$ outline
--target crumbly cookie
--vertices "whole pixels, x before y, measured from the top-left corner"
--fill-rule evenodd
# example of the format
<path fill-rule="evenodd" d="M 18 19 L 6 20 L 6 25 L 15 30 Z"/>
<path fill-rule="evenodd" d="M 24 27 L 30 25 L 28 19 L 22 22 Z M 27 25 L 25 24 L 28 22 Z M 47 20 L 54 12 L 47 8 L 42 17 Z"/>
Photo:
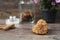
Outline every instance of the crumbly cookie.
<path fill-rule="evenodd" d="M 10 29 L 15 28 L 15 25 L 14 24 L 10 24 L 8 25 L 2 25 L 0 26 L 0 30 L 6 30 Z"/>
<path fill-rule="evenodd" d="M 37 34 L 46 34 L 48 30 L 47 24 L 45 20 L 41 19 L 37 22 L 37 24 L 32 27 L 32 31 Z"/>

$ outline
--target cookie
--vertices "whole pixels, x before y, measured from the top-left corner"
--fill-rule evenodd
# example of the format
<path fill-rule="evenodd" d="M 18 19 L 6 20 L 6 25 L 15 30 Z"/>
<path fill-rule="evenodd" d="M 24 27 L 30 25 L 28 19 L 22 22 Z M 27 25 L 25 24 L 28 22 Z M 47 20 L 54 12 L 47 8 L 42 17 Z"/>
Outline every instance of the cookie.
<path fill-rule="evenodd" d="M 32 32 L 36 33 L 37 34 L 46 34 L 48 30 L 47 22 L 45 20 L 41 19 L 37 22 L 37 24 L 32 27 Z"/>

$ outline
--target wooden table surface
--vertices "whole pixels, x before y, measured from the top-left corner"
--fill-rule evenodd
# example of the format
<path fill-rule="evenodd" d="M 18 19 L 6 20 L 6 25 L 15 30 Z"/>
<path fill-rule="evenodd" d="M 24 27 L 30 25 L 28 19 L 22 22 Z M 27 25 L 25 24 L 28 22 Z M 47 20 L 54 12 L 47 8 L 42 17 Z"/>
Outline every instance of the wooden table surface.
<path fill-rule="evenodd" d="M 22 23 L 24 24 L 20 24 L 16 26 L 18 28 L 6 31 L 0 30 L 0 40 L 60 40 L 60 24 L 54 23 L 56 24 L 48 24 L 48 33 L 45 35 L 40 35 L 34 34 L 31 30 L 31 29 L 34 24 L 28 23 Z M 5 20 L 1 19 L 0 20 L 0 25 L 1 25 L 5 24 Z"/>

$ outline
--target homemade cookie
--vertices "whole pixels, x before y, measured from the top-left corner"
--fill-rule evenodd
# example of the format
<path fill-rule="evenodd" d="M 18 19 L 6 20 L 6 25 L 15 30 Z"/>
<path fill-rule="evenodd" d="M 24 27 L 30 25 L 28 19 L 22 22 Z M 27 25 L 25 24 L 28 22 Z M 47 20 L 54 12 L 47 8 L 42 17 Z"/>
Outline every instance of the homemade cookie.
<path fill-rule="evenodd" d="M 32 27 L 32 31 L 37 34 L 46 34 L 48 30 L 47 24 L 45 20 L 41 19 L 37 22 L 37 24 Z"/>
<path fill-rule="evenodd" d="M 15 25 L 14 24 L 10 24 L 8 25 L 0 25 L 0 30 L 7 30 L 15 28 Z"/>

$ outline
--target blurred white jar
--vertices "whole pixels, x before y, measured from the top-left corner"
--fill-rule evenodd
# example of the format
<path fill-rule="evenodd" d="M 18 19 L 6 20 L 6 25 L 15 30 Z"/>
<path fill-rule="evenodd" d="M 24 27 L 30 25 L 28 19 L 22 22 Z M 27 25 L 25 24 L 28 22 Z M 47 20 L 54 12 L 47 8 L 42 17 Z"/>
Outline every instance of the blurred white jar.
<path fill-rule="evenodd" d="M 7 25 L 13 23 L 11 24 L 15 24 L 15 25 L 20 23 L 19 18 L 16 18 L 16 16 L 9 16 L 9 19 L 6 19 L 5 25 L 6 24 Z"/>

